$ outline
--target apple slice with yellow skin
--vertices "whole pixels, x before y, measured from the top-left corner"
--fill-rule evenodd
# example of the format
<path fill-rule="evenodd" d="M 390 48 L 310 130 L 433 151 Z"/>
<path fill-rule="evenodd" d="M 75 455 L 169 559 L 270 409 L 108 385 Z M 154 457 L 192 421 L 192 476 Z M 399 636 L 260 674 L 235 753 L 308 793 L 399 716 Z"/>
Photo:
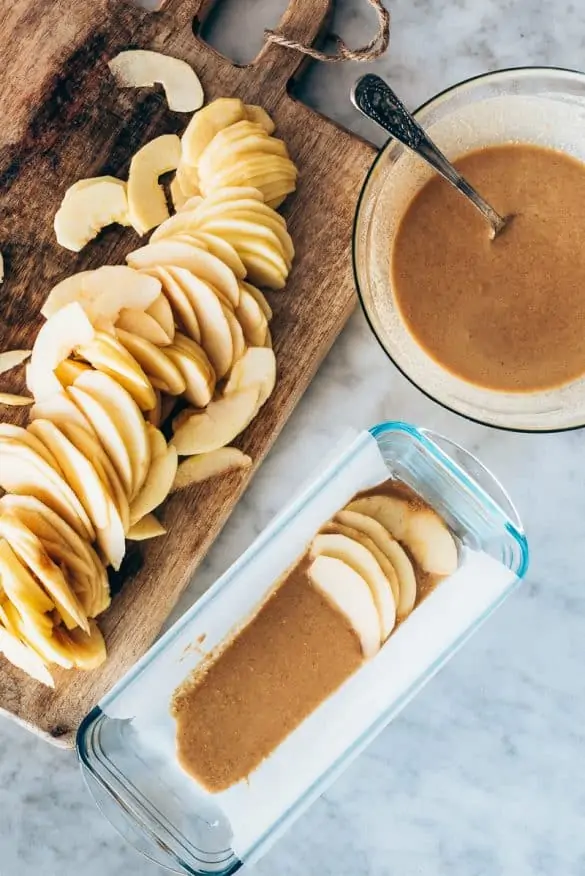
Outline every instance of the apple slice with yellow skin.
<path fill-rule="evenodd" d="M 147 514 L 133 525 L 129 531 L 127 536 L 129 540 L 138 541 L 142 541 L 161 536 L 166 534 L 166 529 L 153 514 Z"/>
<path fill-rule="evenodd" d="M 141 412 L 131 395 L 109 375 L 95 371 L 82 374 L 75 383 L 75 387 L 84 391 L 91 395 L 107 409 L 116 425 L 117 429 L 130 453 L 133 474 L 130 498 L 137 494 L 144 483 L 148 473 L 150 462 L 150 453 L 145 422 Z"/>
<path fill-rule="evenodd" d="M 389 534 L 388 530 L 372 517 L 351 510 L 344 510 L 336 513 L 335 520 L 344 525 L 364 533 L 390 561 L 396 573 L 399 587 L 399 599 L 397 603 L 397 616 L 401 619 L 407 616 L 413 609 L 416 601 L 417 591 L 416 577 L 412 563 L 401 545 Z"/>
<path fill-rule="evenodd" d="M 358 637 L 364 658 L 369 659 L 376 655 L 380 647 L 380 625 L 378 615 L 372 594 L 365 580 L 351 567 L 339 559 L 321 554 L 314 559 L 308 571 L 309 578 L 312 584 L 331 606 L 342 615 Z"/>
<path fill-rule="evenodd" d="M 219 300 L 212 287 L 204 281 L 182 268 L 168 268 L 167 271 L 182 288 L 188 297 L 195 313 L 201 332 L 201 344 L 211 363 L 218 379 L 226 375 L 233 363 L 234 353 L 232 335 L 227 318 Z"/>
<path fill-rule="evenodd" d="M 167 453 L 168 445 L 163 433 L 158 429 L 149 424 L 148 423 L 147 430 L 149 444 L 151 451 L 151 460 L 153 461 L 163 456 Z"/>
<path fill-rule="evenodd" d="M 30 609 L 42 614 L 52 611 L 55 607 L 52 601 L 15 554 L 10 545 L 4 538 L 0 538 L 0 579 L 3 592 L 21 613 Z"/>
<path fill-rule="evenodd" d="M 60 642 L 71 659 L 74 666 L 78 669 L 88 671 L 98 668 L 106 659 L 107 655 L 105 642 L 96 622 L 92 620 L 90 624 L 89 634 L 77 629 L 65 631 L 59 628 L 55 629 L 55 636 Z"/>
<path fill-rule="evenodd" d="M 358 512 L 374 518 L 398 541 L 408 550 L 416 562 L 427 572 L 438 575 L 450 575 L 456 571 L 458 563 L 457 547 L 451 534 L 439 515 L 431 509 L 414 507 L 406 500 L 398 497 L 383 495 L 374 495 L 356 499 L 349 503 L 346 510 Z"/>
<path fill-rule="evenodd" d="M 258 387 L 250 387 L 219 399 L 210 403 L 205 411 L 193 414 L 181 424 L 175 432 L 171 444 L 175 446 L 180 455 L 189 455 L 209 452 L 230 444 L 250 423 L 256 412 L 260 393 Z"/>
<path fill-rule="evenodd" d="M 264 345 L 266 338 L 266 333 L 268 326 L 268 322 L 264 312 L 257 299 L 250 292 L 246 285 L 241 284 L 240 289 L 240 303 L 235 312 L 235 314 L 243 330 L 245 341 L 249 346 L 260 347 Z"/>
<path fill-rule="evenodd" d="M 9 662 L 37 681 L 49 687 L 54 688 L 54 681 L 45 663 L 37 653 L 0 625 L 0 651 Z"/>
<path fill-rule="evenodd" d="M 232 244 L 217 234 L 211 234 L 204 231 L 197 231 L 197 236 L 198 240 L 206 245 L 209 252 L 221 260 L 232 270 L 237 279 L 244 279 L 246 275 L 246 269 L 236 250 Z"/>
<path fill-rule="evenodd" d="M 216 189 L 205 199 L 201 198 L 200 207 L 213 207 L 222 204 L 230 204 L 235 201 L 239 201 L 243 199 L 262 203 L 264 199 L 262 193 L 259 189 L 249 186 L 229 186 Z M 280 217 L 284 223 L 286 221 Z"/>
<path fill-rule="evenodd" d="M 275 129 L 275 125 L 269 114 L 260 106 L 256 105 L 246 104 L 245 109 L 247 118 L 251 121 L 261 125 L 268 135 L 271 135 Z"/>
<path fill-rule="evenodd" d="M 123 523 L 114 501 L 91 461 L 52 423 L 46 420 L 35 420 L 28 427 L 46 445 L 55 456 L 64 472 L 67 481 L 84 507 L 96 530 L 97 542 L 109 563 L 117 570 L 120 566 L 125 553 L 125 533 Z"/>
<path fill-rule="evenodd" d="M 225 168 L 242 161 L 244 156 L 248 158 L 260 155 L 275 155 L 288 158 L 288 152 L 283 141 L 273 137 L 267 136 L 262 127 L 248 120 L 244 120 L 220 131 L 206 148 L 200 158 L 197 167 L 198 175 L 201 182 L 213 176 Z"/>
<path fill-rule="evenodd" d="M 198 77 L 189 64 L 177 58 L 152 51 L 142 50 L 127 50 L 121 52 L 108 62 L 108 66 L 118 86 L 123 87 L 151 87 L 157 84 L 162 84 L 169 109 L 176 112 L 194 112 L 202 107 L 204 100 L 203 90 Z"/>
<path fill-rule="evenodd" d="M 141 410 L 149 410 L 155 405 L 156 400 L 152 386 L 142 368 L 121 343 L 115 338 L 105 333 L 97 332 L 90 344 L 80 346 L 77 352 L 97 370 L 108 375 L 118 382 L 132 397 Z"/>
<path fill-rule="evenodd" d="M 161 425 L 161 410 L 162 406 L 161 399 L 162 397 L 160 389 L 154 389 L 156 400 L 154 408 L 147 412 L 145 415 L 147 422 L 157 428 Z"/>
<path fill-rule="evenodd" d="M 379 617 L 380 641 L 384 642 L 393 630 L 396 622 L 396 606 L 390 581 L 386 577 L 375 557 L 363 544 L 345 535 L 324 533 L 316 536 L 313 540 L 310 547 L 311 556 L 316 557 L 322 554 L 340 560 L 353 569 L 367 584 L 371 591 L 375 606 Z"/>
<path fill-rule="evenodd" d="M 130 224 L 129 219 L 127 188 L 123 181 L 110 176 L 105 176 L 81 181 L 68 189 L 55 216 L 54 225 L 57 241 L 61 246 L 77 253 L 89 242 L 96 237 L 103 228 L 114 223 L 125 225 Z"/>
<path fill-rule="evenodd" d="M 79 626 L 86 631 L 89 627 L 87 617 L 77 597 L 73 592 L 60 569 L 50 558 L 44 549 L 40 540 L 14 515 L 5 511 L 0 517 L 0 535 L 8 541 L 12 549 L 19 559 L 37 578 L 55 605 L 58 612 L 67 626 Z"/>
<path fill-rule="evenodd" d="M 240 450 L 234 447 L 223 447 L 210 452 L 189 457 L 179 464 L 172 490 L 174 492 L 182 489 L 194 483 L 199 483 L 222 474 L 232 471 L 249 468 L 252 464 L 252 459 Z"/>
<path fill-rule="evenodd" d="M 209 194 L 197 208 L 196 214 L 199 227 L 203 230 L 206 224 L 210 221 L 229 217 L 244 216 L 250 221 L 259 221 L 266 219 L 270 227 L 277 226 L 286 231 L 286 220 L 277 212 L 265 203 L 262 193 L 256 189 L 236 188 L 220 189 Z M 258 198 L 245 193 L 251 191 L 258 191 Z M 230 192 L 242 194 L 230 196 Z"/>
<path fill-rule="evenodd" d="M 119 430 L 115 419 L 111 416 L 110 409 L 106 407 L 91 394 L 75 385 L 68 388 L 67 392 L 81 412 L 91 424 L 114 467 L 123 485 L 126 495 L 130 496 L 132 492 L 133 476 L 133 471 L 129 453 L 123 437 Z"/>
<path fill-rule="evenodd" d="M 242 357 L 246 351 L 247 347 L 242 327 L 232 310 L 222 302 L 220 302 L 224 315 L 228 323 L 232 340 L 233 351 L 232 368 Z"/>
<path fill-rule="evenodd" d="M 74 424 L 80 428 L 92 434 L 94 430 L 91 424 L 69 396 L 63 391 L 62 391 L 41 402 L 37 402 L 31 410 L 31 419 L 41 418 L 49 420 L 59 427 L 67 426 L 70 424 Z"/>
<path fill-rule="evenodd" d="M 174 337 L 175 327 L 171 307 L 164 294 L 160 294 L 147 309 L 146 313 L 156 320 L 169 338 L 171 343 Z"/>
<path fill-rule="evenodd" d="M 273 261 L 267 259 L 263 256 L 249 251 L 242 251 L 241 255 L 247 266 L 248 270 L 249 276 L 254 278 L 254 283 L 276 291 L 281 290 L 286 286 L 286 274 L 275 267 Z"/>
<path fill-rule="evenodd" d="M 163 385 L 166 392 L 172 395 L 180 395 L 185 391 L 186 383 L 179 370 L 164 353 L 164 349 L 159 348 L 144 339 L 118 329 L 117 336 L 122 344 L 141 366 L 149 378 L 153 386 L 157 386 L 155 380 Z"/>
<path fill-rule="evenodd" d="M 240 184 L 257 188 L 264 194 L 264 186 L 268 183 L 292 180 L 293 184 L 297 176 L 296 167 L 290 159 L 280 156 L 260 155 L 243 158 L 236 163 L 221 167 L 217 172 L 204 178 L 200 178 L 200 190 L 205 197 L 216 188 L 223 188 Z"/>
<path fill-rule="evenodd" d="M 93 541 L 95 537 L 95 531 L 83 507 L 75 494 L 60 474 L 37 453 L 26 445 L 13 439 L 0 440 L 0 485 L 6 492 L 37 497 L 59 514 L 83 537 Z"/>
<path fill-rule="evenodd" d="M 161 283 L 174 315 L 176 323 L 182 326 L 188 335 L 198 341 L 200 341 L 201 336 L 199 324 L 196 315 L 188 297 L 181 286 L 175 279 L 171 273 L 163 268 L 152 268 L 151 272 Z"/>
<path fill-rule="evenodd" d="M 87 363 L 72 359 L 66 359 L 60 363 L 55 370 L 55 375 L 64 388 L 73 384 L 77 378 L 84 370 L 88 370 L 91 366 Z"/>
<path fill-rule="evenodd" d="M 271 394 L 274 388 L 276 380 L 276 361 L 273 351 L 267 348 L 249 348 L 244 355 L 234 366 L 224 390 L 224 395 L 227 396 L 254 387 L 259 390 L 258 407 L 264 404 Z"/>
<path fill-rule="evenodd" d="M 5 612 L 9 619 L 10 626 L 16 636 L 25 644 L 35 651 L 46 664 L 56 664 L 65 669 L 71 669 L 73 664 L 59 640 L 55 635 L 56 628 L 49 617 L 29 614 L 31 613 L 21 613 L 12 605 L 8 603 L 5 607 Z"/>
<path fill-rule="evenodd" d="M 94 329 L 79 302 L 72 302 L 50 317 L 41 328 L 35 341 L 30 361 L 27 367 L 27 386 L 37 401 L 42 400 L 61 390 L 61 385 L 54 372 L 58 365 L 70 356 L 74 349 L 81 344 L 87 344 L 93 339 Z"/>
<path fill-rule="evenodd" d="M 191 210 L 183 210 L 171 216 L 154 230 L 150 237 L 150 243 L 156 243 L 165 240 L 170 240 L 175 239 L 177 235 L 188 234 L 186 235 L 194 234 L 197 228 L 197 217 L 198 207 L 195 207 Z"/>
<path fill-rule="evenodd" d="M 199 179 L 197 169 L 187 164 L 182 159 L 176 169 L 175 180 L 182 194 L 189 200 L 193 199 L 200 196 L 199 187 Z"/>
<path fill-rule="evenodd" d="M 153 460 L 146 480 L 141 490 L 132 502 L 130 508 L 130 520 L 131 526 L 141 520 L 144 516 L 157 508 L 166 498 L 171 490 L 177 470 L 177 451 L 175 447 L 169 446 L 166 453 Z"/>
<path fill-rule="evenodd" d="M 196 167 L 202 153 L 218 132 L 238 122 L 247 117 L 246 107 L 242 101 L 236 98 L 219 98 L 200 110 L 193 116 L 182 137 L 182 158 L 186 164 Z"/>
<path fill-rule="evenodd" d="M 215 387 L 215 375 L 211 366 L 207 370 L 199 358 L 194 358 L 184 350 L 173 345 L 165 349 L 166 354 L 180 370 L 186 382 L 186 388 L 184 395 L 186 400 L 197 407 L 204 408 L 211 401 Z"/>
<path fill-rule="evenodd" d="M 294 253 L 286 240 L 288 234 L 279 224 L 261 213 L 250 212 L 243 215 L 236 213 L 210 219 L 201 227 L 206 232 L 218 235 L 231 243 L 238 253 L 241 249 L 250 249 L 250 241 L 263 242 L 270 252 L 283 263 L 285 271 L 290 269 Z M 198 234 L 203 233 L 198 230 Z"/>
<path fill-rule="evenodd" d="M 128 264 L 137 269 L 148 271 L 153 268 L 172 266 L 187 269 L 197 276 L 221 290 L 235 307 L 239 301 L 239 289 L 237 279 L 232 271 L 216 257 L 197 246 L 170 240 L 164 240 L 157 243 L 150 244 L 129 254 L 127 258 Z"/>
<path fill-rule="evenodd" d="M 175 211 L 178 212 L 182 209 L 189 199 L 189 194 L 184 192 L 176 175 L 171 181 L 169 187 L 172 203 Z"/>
<path fill-rule="evenodd" d="M 158 322 L 151 316 L 148 313 L 133 309 L 125 308 L 121 310 L 115 325 L 122 329 L 140 336 L 159 346 L 163 346 L 171 343 L 171 339 L 164 331 Z"/>
<path fill-rule="evenodd" d="M 273 312 L 268 301 L 262 292 L 253 285 L 243 280 L 240 285 L 240 294 L 242 293 L 242 289 L 245 289 L 255 300 L 260 307 L 268 323 L 273 319 Z"/>
<path fill-rule="evenodd" d="M 0 443 L 6 440 L 17 441 L 27 446 L 37 454 L 61 476 L 63 473 L 56 458 L 44 444 L 33 434 L 29 430 L 11 423 L 0 423 Z"/>
<path fill-rule="evenodd" d="M 159 183 L 159 177 L 170 171 L 176 170 L 181 157 L 181 144 L 177 135 L 167 134 L 158 137 L 146 144 L 134 154 L 130 164 L 127 189 L 128 203 L 128 216 L 132 225 L 138 234 L 142 235 L 165 220 L 169 216 L 164 189 Z"/>

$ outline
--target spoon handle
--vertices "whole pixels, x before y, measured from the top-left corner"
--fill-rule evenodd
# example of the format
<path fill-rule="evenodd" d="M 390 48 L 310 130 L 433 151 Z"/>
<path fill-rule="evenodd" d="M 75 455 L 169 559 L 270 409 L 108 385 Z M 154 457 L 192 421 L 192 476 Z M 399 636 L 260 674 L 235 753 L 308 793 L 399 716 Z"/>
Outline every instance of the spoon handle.
<path fill-rule="evenodd" d="M 386 131 L 405 146 L 423 158 L 441 175 L 464 195 L 468 197 L 481 212 L 497 234 L 505 226 L 505 221 L 459 173 L 429 137 L 386 82 L 374 74 L 366 74 L 357 81 L 352 91 L 351 98 L 356 108 Z"/>

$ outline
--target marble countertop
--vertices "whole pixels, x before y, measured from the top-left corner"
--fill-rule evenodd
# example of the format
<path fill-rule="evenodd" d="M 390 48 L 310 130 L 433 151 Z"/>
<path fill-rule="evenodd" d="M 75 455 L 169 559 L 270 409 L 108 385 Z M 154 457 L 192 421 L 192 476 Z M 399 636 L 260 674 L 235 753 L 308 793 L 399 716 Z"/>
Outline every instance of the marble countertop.
<path fill-rule="evenodd" d="M 259 876 L 298 874 L 309 876 L 422 876 L 448 873 L 452 876 L 583 876 L 585 872 L 583 755 L 585 751 L 585 592 L 582 588 L 585 516 L 584 435 L 578 432 L 551 436 L 507 435 L 469 423 L 441 409 L 412 388 L 390 364 L 370 334 L 361 313 L 355 313 L 181 603 L 180 611 L 221 573 L 282 506 L 299 478 L 310 475 L 337 432 L 347 426 L 364 427 L 386 418 L 401 418 L 437 429 L 469 447 L 504 480 L 520 509 L 532 546 L 532 566 L 527 582 L 256 868 Z M 392 41 L 387 56 L 372 65 L 413 106 L 460 79 L 500 67 L 535 64 L 582 68 L 585 64 L 585 8 L 571 0 L 559 0 L 553 5 L 534 0 L 388 0 L 392 13 Z M 0 722 L 0 876 L 78 876 L 157 876 L 160 872 L 123 843 L 97 811 L 84 788 L 73 755 L 52 748 L 9 722 Z M 286 0 L 233 0 L 224 5 L 223 19 L 214 24 L 212 42 L 240 61 L 254 54 L 264 26 L 274 25 Z M 303 81 L 301 96 L 307 102 L 370 139 L 376 134 L 348 103 L 349 88 L 364 66 L 315 64 Z M 352 45 L 368 40 L 376 21 L 365 0 L 338 0 L 336 27 Z"/>

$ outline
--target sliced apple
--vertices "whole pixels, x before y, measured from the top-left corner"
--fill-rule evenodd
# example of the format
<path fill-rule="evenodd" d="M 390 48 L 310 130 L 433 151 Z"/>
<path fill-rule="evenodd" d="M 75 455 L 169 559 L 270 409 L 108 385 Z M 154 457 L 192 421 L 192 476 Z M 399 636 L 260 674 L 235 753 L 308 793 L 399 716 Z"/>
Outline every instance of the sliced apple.
<path fill-rule="evenodd" d="M 257 157 L 259 155 L 277 155 L 288 159 L 288 154 L 285 144 L 281 140 L 267 135 L 262 126 L 247 120 L 243 120 L 217 133 L 200 157 L 197 167 L 199 177 L 201 181 L 212 177 L 226 167 L 241 162 L 245 158 Z"/>
<path fill-rule="evenodd" d="M 175 447 L 169 446 L 165 454 L 154 459 L 150 467 L 148 476 L 141 490 L 132 502 L 130 508 L 130 522 L 132 526 L 157 507 L 166 499 L 172 488 L 177 468 L 177 451 Z"/>
<path fill-rule="evenodd" d="M 107 656 L 105 642 L 97 624 L 92 619 L 88 633 L 78 629 L 74 629 L 66 631 L 59 628 L 55 629 L 55 636 L 60 642 L 76 668 L 86 671 L 92 670 L 103 664 Z"/>
<path fill-rule="evenodd" d="M 165 353 L 179 369 L 185 380 L 186 384 L 184 395 L 186 400 L 197 407 L 203 408 L 207 406 L 212 398 L 215 387 L 215 375 L 210 365 L 207 369 L 200 358 L 194 358 L 184 350 L 172 345 L 166 348 Z"/>
<path fill-rule="evenodd" d="M 268 322 L 264 312 L 257 299 L 250 292 L 246 285 L 241 284 L 240 289 L 240 303 L 235 312 L 235 314 L 243 330 L 244 336 L 247 344 L 253 347 L 261 347 L 265 344 Z"/>
<path fill-rule="evenodd" d="M 159 346 L 164 346 L 171 343 L 171 339 L 164 331 L 158 322 L 151 316 L 148 313 L 133 309 L 123 308 L 120 313 L 116 323 L 116 327 L 140 336 Z"/>
<path fill-rule="evenodd" d="M 180 455 L 189 455 L 209 452 L 230 444 L 233 439 L 245 429 L 254 416 L 258 406 L 259 391 L 258 387 L 250 387 L 219 399 L 210 403 L 204 412 L 194 413 L 176 430 L 171 443 L 175 446 Z"/>
<path fill-rule="evenodd" d="M 50 466 L 62 476 L 63 473 L 55 457 L 45 445 L 33 434 L 29 430 L 11 423 L 0 423 L 0 442 L 7 440 L 11 440 L 19 442 L 27 446 L 37 454 Z"/>
<path fill-rule="evenodd" d="M 207 146 L 219 131 L 245 118 L 247 113 L 244 103 L 236 98 L 220 98 L 209 104 L 194 115 L 182 137 L 182 156 L 186 164 L 196 167 L 200 157 Z"/>
<path fill-rule="evenodd" d="M 5 611 L 9 618 L 11 628 L 22 642 L 35 651 L 46 664 L 54 663 L 66 669 L 72 668 L 73 664 L 67 653 L 55 635 L 56 628 L 50 618 L 26 613 L 21 614 L 14 606 L 8 603 L 5 607 Z"/>
<path fill-rule="evenodd" d="M 61 385 L 54 372 L 56 368 L 63 360 L 67 359 L 75 348 L 82 344 L 87 344 L 93 339 L 94 329 L 79 302 L 72 302 L 50 317 L 40 330 L 35 341 L 30 362 L 27 368 L 27 386 L 38 402 L 61 390 Z"/>
<path fill-rule="evenodd" d="M 150 306 L 146 312 L 155 319 L 172 342 L 174 335 L 175 329 L 173 316 L 171 308 L 164 294 L 160 294 Z"/>
<path fill-rule="evenodd" d="M 41 402 L 37 402 L 31 410 L 31 419 L 40 418 L 49 420 L 59 427 L 66 426 L 73 424 L 90 433 L 94 432 L 91 424 L 72 400 L 64 391 L 60 391 Z M 79 375 L 80 371 L 75 378 L 76 380 Z"/>
<path fill-rule="evenodd" d="M 182 489 L 194 483 L 198 483 L 231 471 L 250 468 L 253 459 L 235 447 L 223 447 L 213 451 L 189 457 L 179 464 L 172 490 L 174 492 Z"/>
<path fill-rule="evenodd" d="M 189 199 L 189 195 L 184 193 L 179 181 L 176 176 L 172 180 L 169 187 L 171 198 L 175 211 L 179 212 L 185 205 Z"/>
<path fill-rule="evenodd" d="M 151 87 L 158 83 L 163 86 L 169 109 L 178 112 L 193 112 L 203 106 L 204 99 L 203 90 L 199 79 L 190 65 L 179 59 L 156 52 L 144 50 L 128 50 L 120 53 L 107 63 L 117 84 L 122 87 Z"/>
<path fill-rule="evenodd" d="M 7 371 L 11 370 L 21 364 L 30 357 L 32 351 L 28 350 L 13 350 L 0 353 L 0 374 L 6 373 Z"/>
<path fill-rule="evenodd" d="M 380 641 L 385 641 L 393 630 L 396 620 L 396 606 L 390 581 L 386 577 L 377 561 L 371 552 L 359 542 L 344 535 L 323 533 L 316 536 L 310 546 L 311 556 L 315 557 L 322 554 L 339 559 L 351 567 L 365 580 L 371 591 L 379 617 L 380 631 Z"/>
<path fill-rule="evenodd" d="M 176 171 L 175 180 L 183 193 L 189 201 L 200 200 L 199 179 L 197 169 L 187 164 L 181 159 Z"/>
<path fill-rule="evenodd" d="M 172 266 L 187 269 L 197 276 L 221 290 L 235 307 L 239 304 L 239 290 L 237 278 L 229 268 L 216 257 L 197 246 L 170 240 L 165 240 L 144 247 L 133 252 L 127 256 L 128 264 L 137 269 L 145 271 L 154 268 Z"/>
<path fill-rule="evenodd" d="M 240 254 L 246 264 L 250 278 L 257 284 L 276 291 L 281 290 L 285 287 L 288 272 L 276 267 L 273 261 L 264 256 L 250 250 L 243 250 Z"/>
<path fill-rule="evenodd" d="M 161 406 L 162 408 L 161 399 L 161 391 L 158 389 L 154 389 L 155 395 L 155 406 L 145 414 L 147 422 L 157 428 L 161 425 Z"/>
<path fill-rule="evenodd" d="M 365 580 L 351 567 L 339 559 L 321 554 L 313 560 L 308 572 L 311 583 L 332 606 L 336 610 L 341 614 L 358 637 L 363 655 L 367 659 L 373 657 L 380 649 L 380 622 L 371 591 Z"/>
<path fill-rule="evenodd" d="M 119 329 L 116 335 L 121 343 L 139 363 L 155 387 L 155 379 L 164 386 L 164 391 L 172 395 L 179 395 L 184 392 L 186 385 L 185 381 L 181 373 L 174 363 L 165 355 L 164 350 L 144 339 Z"/>
<path fill-rule="evenodd" d="M 147 514 L 133 525 L 127 535 L 127 539 L 135 541 L 142 541 L 161 536 L 166 534 L 166 529 L 153 514 Z"/>
<path fill-rule="evenodd" d="M 414 569 L 409 557 L 399 543 L 390 534 L 388 530 L 372 517 L 350 510 L 344 510 L 336 514 L 335 519 L 341 523 L 365 534 L 386 556 L 394 568 L 398 580 L 399 590 L 399 599 L 397 603 L 397 615 L 401 619 L 407 616 L 413 609 L 416 601 L 417 587 Z"/>
<path fill-rule="evenodd" d="M 130 222 L 138 234 L 142 235 L 169 217 L 164 189 L 159 183 L 159 177 L 177 168 L 181 155 L 181 144 L 177 135 L 167 134 L 158 137 L 143 146 L 133 157 L 130 164 L 128 183 L 128 213 Z"/>
<path fill-rule="evenodd" d="M 276 378 L 276 361 L 273 351 L 268 348 L 249 348 L 241 359 L 234 365 L 224 391 L 227 396 L 255 386 L 259 391 L 258 406 L 263 405 L 274 389 Z"/>
<path fill-rule="evenodd" d="M 0 392 L 0 405 L 5 405 L 11 407 L 24 407 L 34 404 L 35 399 L 31 397 L 10 393 Z"/>
<path fill-rule="evenodd" d="M 245 289 L 255 300 L 261 309 L 268 323 L 273 319 L 273 312 L 266 298 L 262 292 L 254 286 L 252 284 L 242 281 L 240 285 L 240 294 L 242 294 L 242 289 Z"/>
<path fill-rule="evenodd" d="M 246 275 L 246 269 L 234 246 L 220 235 L 207 233 L 206 231 L 197 231 L 197 237 L 199 241 L 205 244 L 209 252 L 225 263 L 239 280 L 244 279 Z"/>
<path fill-rule="evenodd" d="M 59 364 L 55 370 L 56 377 L 64 388 L 73 384 L 79 375 L 84 371 L 90 369 L 91 366 L 87 363 L 72 359 L 66 359 Z"/>
<path fill-rule="evenodd" d="M 54 681 L 45 663 L 37 653 L 0 625 L 0 651 L 8 661 L 37 681 L 49 687 L 54 688 Z"/>
<path fill-rule="evenodd" d="M 176 323 L 185 329 L 187 334 L 198 342 L 201 338 L 200 327 L 196 315 L 188 297 L 182 287 L 175 279 L 169 270 L 162 268 L 151 269 L 153 275 L 159 279 L 162 285 L 166 296 L 171 306 Z"/>
<path fill-rule="evenodd" d="M 270 116 L 261 106 L 255 105 L 247 104 L 245 108 L 247 118 L 251 121 L 260 125 L 265 130 L 267 134 L 271 135 L 275 129 L 275 125 Z"/>
<path fill-rule="evenodd" d="M 77 184 L 68 190 L 55 217 L 54 225 L 57 241 L 60 245 L 77 253 L 89 242 L 96 237 L 103 228 L 114 223 L 129 225 L 129 208 L 126 183 L 109 175 L 89 180 L 84 180 L 85 185 L 81 186 Z"/>
<path fill-rule="evenodd" d="M 1 587 L 0 594 L 5 593 L 8 598 L 21 613 L 30 610 L 44 614 L 54 609 L 55 605 L 11 548 L 9 543 L 4 538 L 0 538 L 0 577 Z"/>
<path fill-rule="evenodd" d="M 247 347 L 242 327 L 240 323 L 230 308 L 222 302 L 220 302 L 224 315 L 228 323 L 232 341 L 233 352 L 232 359 L 232 368 L 242 357 L 246 351 Z"/>
<path fill-rule="evenodd" d="M 439 516 L 431 508 L 416 508 L 402 498 L 383 495 L 375 495 L 356 499 L 349 503 L 346 510 L 353 511 L 372 517 L 388 530 L 411 554 L 424 571 L 439 575 L 450 575 L 456 571 L 458 563 L 457 546 L 450 532 Z"/>
<path fill-rule="evenodd" d="M 144 483 L 147 476 L 150 462 L 150 453 L 145 422 L 140 410 L 131 395 L 109 375 L 94 370 L 81 375 L 75 383 L 75 388 L 82 390 L 90 395 L 107 409 L 130 454 L 132 466 L 132 487 L 130 497 L 136 495 Z"/>
<path fill-rule="evenodd" d="M 143 411 L 152 409 L 157 401 L 150 381 L 137 361 L 116 338 L 101 332 L 97 332 L 89 344 L 78 347 L 77 352 L 97 370 L 107 374 L 115 380 L 128 392 Z"/>

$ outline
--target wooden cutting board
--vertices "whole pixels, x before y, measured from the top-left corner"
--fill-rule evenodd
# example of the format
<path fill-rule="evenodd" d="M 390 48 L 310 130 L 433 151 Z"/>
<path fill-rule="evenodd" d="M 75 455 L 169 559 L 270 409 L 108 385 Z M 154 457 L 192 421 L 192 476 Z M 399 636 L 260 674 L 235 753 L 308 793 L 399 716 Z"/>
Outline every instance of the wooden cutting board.
<path fill-rule="evenodd" d="M 104 174 L 126 177 L 131 156 L 146 141 L 165 132 L 182 132 L 190 117 L 168 111 L 162 92 L 116 88 L 106 62 L 125 48 L 151 48 L 186 60 L 200 75 L 207 101 L 219 96 L 235 96 L 268 109 L 300 170 L 299 188 L 283 208 L 298 255 L 285 291 L 269 295 L 275 314 L 272 330 L 279 373 L 275 394 L 237 443 L 259 465 L 355 306 L 350 254 L 352 223 L 358 193 L 375 152 L 371 146 L 290 97 L 286 88 L 303 61 L 299 54 L 275 45 L 266 45 L 251 66 L 237 67 L 195 36 L 208 4 L 199 0 L 169 0 L 160 12 L 147 12 L 121 0 L 50 0 L 15 0 L 0 4 L 0 56 L 3 68 L 3 87 L 0 93 L 0 248 L 5 260 L 5 282 L 0 288 L 0 349 L 29 348 L 40 326 L 39 309 L 51 286 L 68 274 L 106 264 L 123 263 L 125 254 L 141 244 L 134 232 L 113 226 L 77 256 L 56 246 L 52 221 L 65 189 L 79 178 Z M 0 658 L 0 709 L 58 745 L 71 746 L 81 718 L 148 648 L 248 483 L 253 471 L 221 477 L 169 499 L 162 515 L 169 534 L 129 553 L 120 577 L 120 591 L 101 621 L 110 654 L 105 666 L 91 673 L 57 671 L 54 692 L 31 680 Z M 288 36 L 309 43 L 318 38 L 330 14 L 330 0 L 293 0 L 280 25 Z M 21 374 L 0 376 L 0 390 L 22 391 Z M 2 408 L 0 418 L 25 423 L 28 414 Z"/>

